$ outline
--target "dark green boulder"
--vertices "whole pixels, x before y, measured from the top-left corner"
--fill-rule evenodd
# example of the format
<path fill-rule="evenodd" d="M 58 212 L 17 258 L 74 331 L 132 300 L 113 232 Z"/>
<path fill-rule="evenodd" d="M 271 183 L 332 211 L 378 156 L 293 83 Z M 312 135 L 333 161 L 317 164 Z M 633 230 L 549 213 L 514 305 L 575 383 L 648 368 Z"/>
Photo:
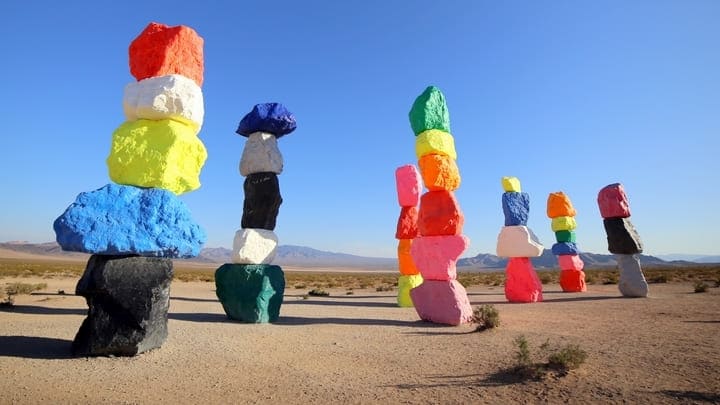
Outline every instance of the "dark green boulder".
<path fill-rule="evenodd" d="M 576 243 L 576 235 L 575 231 L 565 230 L 561 230 L 555 232 L 557 242 L 565 242 Z"/>
<path fill-rule="evenodd" d="M 285 285 L 284 274 L 280 266 L 264 264 L 233 264 L 225 263 L 215 271 L 216 294 L 229 318 L 248 323 L 265 323 L 277 321 L 282 303 Z"/>
<path fill-rule="evenodd" d="M 416 135 L 428 130 L 433 129 L 441 130 L 450 133 L 449 113 L 443 93 L 436 86 L 428 86 L 421 95 L 417 97 L 410 111 L 409 116 L 412 129 Z"/>

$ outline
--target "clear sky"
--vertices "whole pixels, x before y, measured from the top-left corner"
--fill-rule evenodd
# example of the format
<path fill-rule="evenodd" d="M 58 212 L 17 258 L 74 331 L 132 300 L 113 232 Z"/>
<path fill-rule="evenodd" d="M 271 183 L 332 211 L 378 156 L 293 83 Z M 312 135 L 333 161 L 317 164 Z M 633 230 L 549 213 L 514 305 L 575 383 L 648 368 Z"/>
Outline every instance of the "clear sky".
<path fill-rule="evenodd" d="M 234 133 L 240 119 L 257 103 L 282 102 L 297 116 L 298 130 L 278 140 L 286 165 L 279 179 L 283 200 L 275 231 L 281 243 L 360 255 L 394 257 L 397 244 L 394 235 L 398 212 L 394 173 L 398 166 L 417 162 L 408 112 L 414 100 L 429 84 L 440 87 L 447 99 L 463 184 L 456 194 L 465 215 L 464 232 L 472 241 L 464 256 L 495 252 L 496 236 L 503 225 L 501 176 L 517 176 L 532 200 L 529 226 L 548 249 L 555 242 L 545 210 L 548 193 L 564 190 L 576 207 L 580 250 L 607 254 L 606 238 L 596 201 L 597 192 L 608 183 L 623 182 L 630 199 L 632 219 L 649 254 L 719 254 L 720 147 L 720 1 L 284 1 L 262 2 L 220 1 L 4 1 L 0 3 L 1 134 L 0 139 L 0 241 L 22 240 L 43 242 L 55 240 L 52 223 L 81 192 L 94 190 L 110 182 L 105 162 L 114 130 L 123 122 L 122 99 L 124 86 L 133 80 L 128 67 L 128 45 L 151 22 L 191 26 L 205 39 L 204 125 L 199 135 L 210 155 L 200 175 L 202 188 L 179 197 L 188 204 L 194 218 L 208 233 L 207 247 L 230 247 L 242 215 L 244 181 L 237 169 L 245 140 Z"/>

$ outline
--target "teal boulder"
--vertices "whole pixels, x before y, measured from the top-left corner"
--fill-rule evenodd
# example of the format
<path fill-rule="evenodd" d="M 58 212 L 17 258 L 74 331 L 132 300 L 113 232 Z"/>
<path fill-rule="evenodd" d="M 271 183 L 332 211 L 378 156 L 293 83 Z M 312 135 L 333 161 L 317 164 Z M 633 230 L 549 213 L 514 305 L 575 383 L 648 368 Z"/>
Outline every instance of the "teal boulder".
<path fill-rule="evenodd" d="M 428 86 L 421 95 L 417 97 L 410 111 L 409 116 L 412 129 L 416 135 L 431 129 L 435 129 L 450 133 L 449 113 L 443 93 L 436 86 Z"/>
<path fill-rule="evenodd" d="M 264 264 L 243 264 L 225 263 L 215 271 L 216 294 L 229 318 L 248 323 L 265 323 L 277 321 L 282 303 L 285 286 L 284 273 L 280 266 Z"/>

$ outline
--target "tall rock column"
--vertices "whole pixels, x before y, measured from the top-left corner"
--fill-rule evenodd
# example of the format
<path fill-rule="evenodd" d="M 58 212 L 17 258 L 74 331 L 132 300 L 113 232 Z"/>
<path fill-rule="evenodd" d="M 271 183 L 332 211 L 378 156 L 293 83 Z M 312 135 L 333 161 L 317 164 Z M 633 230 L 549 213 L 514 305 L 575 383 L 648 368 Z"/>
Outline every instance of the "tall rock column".
<path fill-rule="evenodd" d="M 397 223 L 395 238 L 399 240 L 397 251 L 399 272 L 397 302 L 400 307 L 412 307 L 413 303 L 410 294 L 411 290 L 423 283 L 422 276 L 417 269 L 411 254 L 412 240 L 418 236 L 418 218 L 420 199 L 420 194 L 422 190 L 422 184 L 420 174 L 414 165 L 404 165 L 395 170 L 398 201 L 402 209 Z"/>
<path fill-rule="evenodd" d="M 542 255 L 544 248 L 536 236 L 527 225 L 530 207 L 529 195 L 521 190 L 520 181 L 515 177 L 503 177 L 501 181 L 504 191 L 502 198 L 502 205 L 505 218 L 505 224 L 498 237 L 496 249 L 497 256 L 509 258 L 506 270 L 505 293 L 506 299 L 510 302 L 521 302 L 528 303 L 542 301 L 542 285 L 532 265 L 530 258 Z"/>
<path fill-rule="evenodd" d="M 418 235 L 412 242 L 411 255 L 423 279 L 423 283 L 410 291 L 411 299 L 421 319 L 436 323 L 457 325 L 471 321 L 473 313 L 465 288 L 457 281 L 456 262 L 469 245 L 469 239 L 462 234 L 464 217 L 454 193 L 460 184 L 460 176 L 456 161 L 457 156 L 449 125 L 449 114 L 444 95 L 437 87 L 429 86 L 415 101 L 409 114 L 411 126 L 416 137 L 416 153 L 423 182 L 428 191 L 421 195 L 418 216 Z"/>
<path fill-rule="evenodd" d="M 172 258 L 197 257 L 207 235 L 191 218 L 189 210 L 176 196 L 200 188 L 199 173 L 207 157 L 206 149 L 198 137 L 204 114 L 201 86 L 203 79 L 203 39 L 190 27 L 150 23 L 129 46 L 129 70 L 136 80 L 125 87 L 123 105 L 126 121 L 113 133 L 111 149 L 106 161 L 112 182 L 94 191 L 82 193 L 54 223 L 56 238 L 63 250 L 91 253 L 85 272 L 77 284 L 76 293 L 85 297 L 89 307 L 88 314 L 73 340 L 72 349 L 76 355 L 114 355 L 131 356 L 161 346 L 167 337 L 167 318 L 170 284 L 173 274 Z"/>
<path fill-rule="evenodd" d="M 638 234 L 630 219 L 629 201 L 621 183 L 613 183 L 600 190 L 597 200 L 607 236 L 608 244 L 608 250 L 615 255 L 620 272 L 619 289 L 623 296 L 630 297 L 646 297 L 648 293 L 648 285 L 642 272 L 638 255 L 644 250 Z"/>
<path fill-rule="evenodd" d="M 277 144 L 278 139 L 296 129 L 295 117 L 282 104 L 276 103 L 256 104 L 251 111 L 243 117 L 236 132 L 247 138 L 240 162 L 240 175 L 245 176 L 243 213 L 241 223 L 241 229 L 236 232 L 233 244 L 232 263 L 226 263 L 215 271 L 216 294 L 229 318 L 248 323 L 262 323 L 273 322 L 278 319 L 283 299 L 285 284 L 284 273 L 281 267 L 271 263 L 275 257 L 278 241 L 274 231 L 282 199 L 279 188 L 278 175 L 283 171 L 283 159 Z"/>
<path fill-rule="evenodd" d="M 552 253 L 557 256 L 560 269 L 560 285 L 564 292 L 582 292 L 586 291 L 585 275 L 583 271 L 584 264 L 579 255 L 579 250 L 577 246 L 575 229 L 576 225 L 575 217 L 576 212 L 568 196 L 561 191 L 549 194 L 547 204 L 547 215 L 551 220 L 551 227 L 554 233 L 557 241 L 552 247 Z"/>

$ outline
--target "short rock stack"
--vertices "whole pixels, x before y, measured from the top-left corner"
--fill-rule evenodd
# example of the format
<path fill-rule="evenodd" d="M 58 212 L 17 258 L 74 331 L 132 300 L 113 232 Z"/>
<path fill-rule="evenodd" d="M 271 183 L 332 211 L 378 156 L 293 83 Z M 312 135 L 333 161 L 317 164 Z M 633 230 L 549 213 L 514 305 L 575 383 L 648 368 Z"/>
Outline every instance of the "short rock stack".
<path fill-rule="evenodd" d="M 510 302 L 517 302 L 528 303 L 542 301 L 542 285 L 530 261 L 530 257 L 537 257 L 542 255 L 544 248 L 534 233 L 527 226 L 530 208 L 529 195 L 521 190 L 519 179 L 515 177 L 502 177 L 502 184 L 504 191 L 502 198 L 502 205 L 505 218 L 505 225 L 499 234 L 496 249 L 497 256 L 509 258 L 506 270 L 505 293 L 506 299 Z"/>
<path fill-rule="evenodd" d="M 456 279 L 456 261 L 469 245 L 469 239 L 462 234 L 464 217 L 454 193 L 460 184 L 460 176 L 456 161 L 456 154 L 453 137 L 450 133 L 449 124 L 449 115 L 444 96 L 438 88 L 430 86 L 416 99 L 409 114 L 412 129 L 416 136 L 416 153 L 423 182 L 428 191 L 421 196 L 418 217 L 418 236 L 412 242 L 411 255 L 424 281 L 410 292 L 412 301 L 420 318 L 430 322 L 453 325 L 471 322 L 473 312 L 465 289 Z"/>
<path fill-rule="evenodd" d="M 586 291 L 585 275 L 583 271 L 584 264 L 579 255 L 579 251 L 576 241 L 576 222 L 575 218 L 576 212 L 568 196 L 561 191 L 549 194 L 547 205 L 547 216 L 552 219 L 551 226 L 557 241 L 552 247 L 552 253 L 557 256 L 560 269 L 560 283 L 561 287 L 564 292 L 582 292 Z"/>
<path fill-rule="evenodd" d="M 613 183 L 600 190 L 597 200 L 607 236 L 608 244 L 608 249 L 611 253 L 615 254 L 620 272 L 619 289 L 622 295 L 626 297 L 646 297 L 648 293 L 648 285 L 642 272 L 638 255 L 644 251 L 638 234 L 630 220 L 629 201 L 621 183 Z"/>
<path fill-rule="evenodd" d="M 229 318 L 248 323 L 264 323 L 277 321 L 282 303 L 285 285 L 284 274 L 280 266 L 270 264 L 276 256 L 278 240 L 274 232 L 277 217 L 282 200 L 277 176 L 283 171 L 283 159 L 276 140 L 296 129 L 295 117 L 281 104 L 277 103 L 257 104 L 241 121 L 236 133 L 248 138 L 245 145 L 240 162 L 240 173 L 244 178 L 244 202 L 241 229 L 237 231 L 233 242 L 232 263 L 226 263 L 215 271 L 216 294 Z"/>
<path fill-rule="evenodd" d="M 172 258 L 187 258 L 197 256 L 206 239 L 205 232 L 193 221 L 187 208 L 176 196 L 200 188 L 199 173 L 207 157 L 206 149 L 197 136 L 203 122 L 204 108 L 201 88 L 203 77 L 203 39 L 191 28 L 184 26 L 171 27 L 152 22 L 129 46 L 130 71 L 137 81 L 126 85 L 123 102 L 126 121 L 113 133 L 111 151 L 106 161 L 112 182 L 95 191 L 82 193 L 53 224 L 57 241 L 63 250 L 91 253 L 85 272 L 77 284 L 76 293 L 86 298 L 90 310 L 73 341 L 72 350 L 77 355 L 114 355 L 131 356 L 161 346 L 167 337 L 167 318 L 170 284 L 173 274 Z"/>
<path fill-rule="evenodd" d="M 411 252 L 412 241 L 418 236 L 418 218 L 420 199 L 420 194 L 422 190 L 422 184 L 420 174 L 414 165 L 404 165 L 395 170 L 398 199 L 401 210 L 397 225 L 395 237 L 399 240 L 397 251 L 399 271 L 397 303 L 401 307 L 413 307 L 413 302 L 409 291 L 423 283 L 423 279 L 414 262 Z"/>

